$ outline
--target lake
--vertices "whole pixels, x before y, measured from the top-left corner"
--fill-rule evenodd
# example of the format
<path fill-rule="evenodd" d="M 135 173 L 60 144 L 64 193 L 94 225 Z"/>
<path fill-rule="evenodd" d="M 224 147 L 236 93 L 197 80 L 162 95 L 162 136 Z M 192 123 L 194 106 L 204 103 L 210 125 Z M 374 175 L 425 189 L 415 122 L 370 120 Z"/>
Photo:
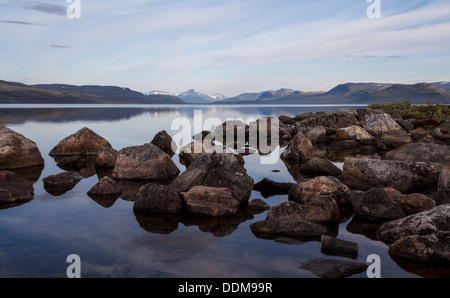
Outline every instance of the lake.
<path fill-rule="evenodd" d="M 86 194 L 98 181 L 98 176 L 94 173 L 89 174 L 72 189 L 61 195 L 51 195 L 44 188 L 42 179 L 53 174 L 64 172 L 47 153 L 62 139 L 84 127 L 88 127 L 108 140 L 116 150 L 150 142 L 159 131 L 165 130 L 172 136 L 179 132 L 172 129 L 172 121 L 181 117 L 194 123 L 194 111 L 201 111 L 203 119 L 214 117 L 224 121 L 228 118 L 255 119 L 267 116 L 294 116 L 302 113 L 319 111 L 330 112 L 349 106 L 313 105 L 281 106 L 145 106 L 141 105 L 125 106 L 90 105 L 86 106 L 60 106 L 44 105 L 24 107 L 19 105 L 1 105 L 0 110 L 0 125 L 5 125 L 36 142 L 45 160 L 45 168 L 38 174 L 34 185 L 35 195 L 33 200 L 21 205 L 0 210 L 0 277 L 66 277 L 67 257 L 74 253 L 81 257 L 81 277 L 160 278 L 170 277 L 191 278 L 213 277 L 234 278 L 306 278 L 317 277 L 309 271 L 298 267 L 309 258 L 328 258 L 366 262 L 368 255 L 376 254 L 381 257 L 381 277 L 418 277 L 410 265 L 397 264 L 389 255 L 387 245 L 365 232 L 364 223 L 360 224 L 349 219 L 335 228 L 338 238 L 355 242 L 359 245 L 359 256 L 353 259 L 322 253 L 320 241 L 301 242 L 297 241 L 260 239 L 253 234 L 249 226 L 256 221 L 265 219 L 268 211 L 243 218 L 229 220 L 197 219 L 180 221 L 171 217 L 160 218 L 141 216 L 133 213 L 133 201 L 121 198 L 111 202 L 97 202 Z M 244 156 L 247 173 L 257 182 L 265 178 L 278 182 L 295 182 L 280 159 L 276 163 L 262 166 L 257 153 Z M 287 195 L 278 195 L 266 198 L 254 190 L 249 200 L 260 198 L 272 206 L 288 200 Z M 176 153 L 173 160 L 182 173 L 185 169 Z M 367 277 L 365 271 L 351 277 Z"/>

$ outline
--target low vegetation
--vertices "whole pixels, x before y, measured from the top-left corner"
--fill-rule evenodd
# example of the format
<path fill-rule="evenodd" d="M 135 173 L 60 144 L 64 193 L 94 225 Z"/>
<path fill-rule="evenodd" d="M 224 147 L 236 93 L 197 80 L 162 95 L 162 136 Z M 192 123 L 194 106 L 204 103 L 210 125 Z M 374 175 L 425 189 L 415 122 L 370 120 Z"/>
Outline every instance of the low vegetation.
<path fill-rule="evenodd" d="M 450 120 L 450 105 L 431 104 L 421 105 L 413 105 L 408 101 L 397 101 L 399 102 L 379 103 L 375 103 L 368 105 L 369 108 L 382 110 L 392 116 L 400 116 L 404 119 L 410 118 L 414 118 L 418 120 L 432 118 L 436 118 L 441 121 L 446 120 Z"/>

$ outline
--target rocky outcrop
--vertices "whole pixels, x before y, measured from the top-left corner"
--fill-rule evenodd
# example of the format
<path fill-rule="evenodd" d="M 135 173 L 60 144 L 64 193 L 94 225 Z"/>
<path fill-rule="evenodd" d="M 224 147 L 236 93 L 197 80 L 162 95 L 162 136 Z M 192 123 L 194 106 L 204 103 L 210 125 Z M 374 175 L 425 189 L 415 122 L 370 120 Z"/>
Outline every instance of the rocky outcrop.
<path fill-rule="evenodd" d="M 124 148 L 119 151 L 114 169 L 112 175 L 113 179 L 121 180 L 156 181 L 167 183 L 177 177 L 180 172 L 170 156 L 165 153 L 153 144 L 148 143 L 143 145 Z"/>
<path fill-rule="evenodd" d="M 441 164 L 426 162 L 396 161 L 390 160 L 364 159 L 350 158 L 345 160 L 343 169 L 345 182 L 351 189 L 366 190 L 377 187 L 391 187 L 397 189 L 403 193 L 420 192 L 425 189 L 436 189 L 440 173 L 443 167 Z"/>
<path fill-rule="evenodd" d="M 34 189 L 31 182 L 18 176 L 18 175 L 13 172 L 7 171 L 0 171 L 0 205 L 10 204 L 14 204 L 22 202 L 26 202 L 33 199 L 33 193 Z"/>
<path fill-rule="evenodd" d="M 186 192 L 195 186 L 224 187 L 228 188 L 231 192 L 234 198 L 238 200 L 241 207 L 247 204 L 253 188 L 254 180 L 248 175 L 246 170 L 241 163 L 237 160 L 233 154 L 210 153 L 203 153 L 187 168 L 188 169 L 172 181 L 170 185 L 177 193 Z"/>
<path fill-rule="evenodd" d="M 236 214 L 240 205 L 240 202 L 234 198 L 231 192 L 228 188 L 224 188 L 201 186 L 194 186 L 187 192 L 181 192 L 185 207 L 188 212 L 196 216 L 217 217 L 224 216 L 228 216 Z"/>
<path fill-rule="evenodd" d="M 79 156 L 97 156 L 99 149 L 103 146 L 112 147 L 108 141 L 90 129 L 85 127 L 75 133 L 67 137 L 62 140 L 50 151 L 49 155 L 53 157 L 66 156 L 78 155 Z"/>
<path fill-rule="evenodd" d="M 165 212 L 163 213 L 176 213 L 180 212 L 183 208 L 183 204 L 181 199 L 176 192 L 169 187 L 165 185 L 151 183 L 143 186 L 139 189 L 139 193 L 136 200 L 134 204 L 134 209 L 138 211 Z"/>
<path fill-rule="evenodd" d="M 0 126 L 0 169 L 6 170 L 19 169 L 33 167 L 42 167 L 44 164 L 44 160 L 35 142 L 34 142 L 22 135 L 4 126 Z"/>

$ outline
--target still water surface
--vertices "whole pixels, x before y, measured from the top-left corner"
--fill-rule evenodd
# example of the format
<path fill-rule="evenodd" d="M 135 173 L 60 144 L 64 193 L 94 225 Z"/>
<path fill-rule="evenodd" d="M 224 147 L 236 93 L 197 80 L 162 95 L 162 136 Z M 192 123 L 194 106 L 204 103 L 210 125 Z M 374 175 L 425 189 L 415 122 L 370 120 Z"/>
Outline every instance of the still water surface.
<path fill-rule="evenodd" d="M 96 202 L 87 195 L 88 190 L 97 183 L 99 177 L 95 173 L 79 182 L 74 188 L 60 196 L 53 196 L 44 189 L 42 179 L 50 175 L 64 172 L 48 154 L 60 140 L 84 127 L 88 127 L 107 139 L 116 150 L 150 142 L 159 131 L 165 130 L 172 136 L 179 132 L 171 130 L 172 121 L 179 117 L 186 117 L 193 123 L 194 110 L 202 110 L 203 119 L 214 116 L 224 121 L 228 118 L 240 118 L 244 119 L 283 115 L 292 116 L 307 112 L 333 112 L 343 106 L 182 106 L 69 106 L 43 106 L 22 108 L 11 106 L 0 106 L 0 125 L 5 125 L 36 142 L 45 160 L 45 166 L 34 185 L 35 195 L 33 200 L 23 205 L 0 210 L 0 277 L 66 277 L 66 258 L 71 254 L 78 254 L 81 259 L 81 277 L 262 277 L 271 278 L 315 277 L 312 273 L 299 267 L 303 261 L 314 257 L 352 260 L 344 257 L 322 254 L 319 241 L 299 242 L 258 239 L 251 231 L 249 225 L 254 222 L 265 219 L 267 212 L 228 221 L 198 220 L 183 220 L 140 216 L 133 212 L 133 202 L 122 198 L 109 202 Z M 359 255 L 354 261 L 365 262 L 369 254 L 378 254 L 381 258 L 381 277 L 417 277 L 411 270 L 407 271 L 390 258 L 385 244 L 360 231 L 357 224 L 350 219 L 336 227 L 337 238 L 359 243 Z M 247 172 L 257 182 L 266 177 L 276 182 L 295 182 L 281 160 L 272 165 L 261 166 L 257 154 L 244 156 Z M 266 198 L 254 190 L 250 199 L 261 198 L 272 206 L 288 200 L 287 195 L 278 195 Z M 186 170 L 176 155 L 172 158 L 181 171 Z M 351 277 L 366 277 L 365 272 Z"/>

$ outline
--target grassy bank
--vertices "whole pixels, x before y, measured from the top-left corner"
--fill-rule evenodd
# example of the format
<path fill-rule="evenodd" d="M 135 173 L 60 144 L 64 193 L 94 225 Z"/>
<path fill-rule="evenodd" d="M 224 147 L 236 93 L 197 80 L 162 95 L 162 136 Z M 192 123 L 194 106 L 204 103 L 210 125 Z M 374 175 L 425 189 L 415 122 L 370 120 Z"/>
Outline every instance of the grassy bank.
<path fill-rule="evenodd" d="M 404 119 L 410 118 L 414 118 L 418 120 L 422 119 L 435 118 L 439 119 L 441 121 L 446 120 L 450 120 L 450 105 L 434 105 L 430 104 L 424 105 L 413 105 L 408 101 L 398 101 L 400 102 L 386 103 L 375 103 L 368 105 L 369 108 L 382 110 L 392 116 L 400 116 Z"/>

